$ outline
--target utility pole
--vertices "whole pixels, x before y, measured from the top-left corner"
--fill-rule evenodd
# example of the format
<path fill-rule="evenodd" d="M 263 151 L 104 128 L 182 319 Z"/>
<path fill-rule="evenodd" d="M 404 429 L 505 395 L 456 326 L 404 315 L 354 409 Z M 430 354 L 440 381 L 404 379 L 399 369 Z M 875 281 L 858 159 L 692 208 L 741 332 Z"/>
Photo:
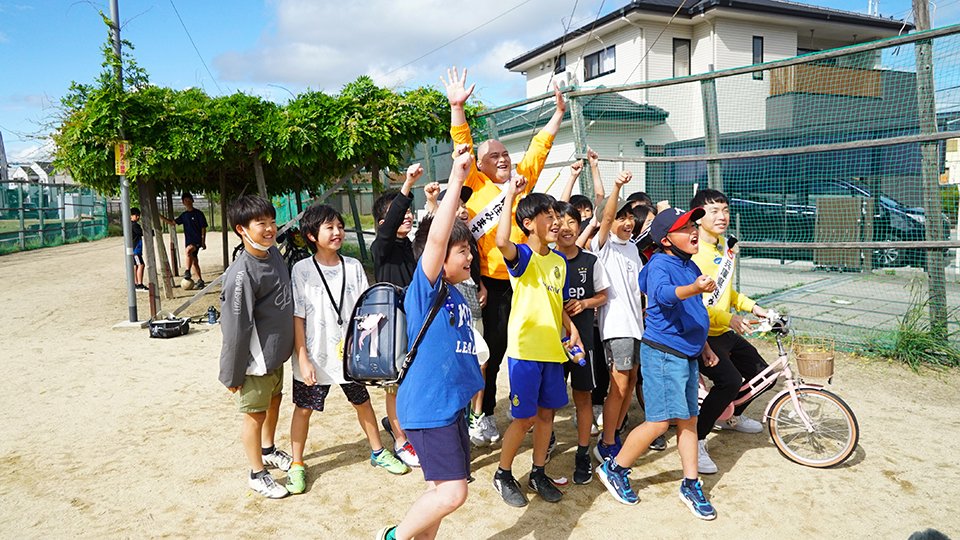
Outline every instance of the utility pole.
<path fill-rule="evenodd" d="M 125 174 L 120 174 L 119 178 L 121 190 L 121 217 L 124 241 L 124 255 L 127 284 L 128 310 L 129 322 L 134 323 L 138 321 L 136 296 L 133 262 L 132 227 L 130 219 L 130 210 L 129 183 Z M 115 57 L 115 74 L 119 87 L 123 92 L 122 62 L 118 0 L 111 0 L 110 4 L 111 18 L 111 31 L 113 50 Z M 119 136 L 122 141 L 126 138 L 121 124 Z"/>
<path fill-rule="evenodd" d="M 921 142 L 921 185 L 925 215 L 925 241 L 943 241 L 943 223 L 941 217 L 941 206 L 939 188 L 939 142 Z M 922 40 L 915 43 L 918 113 L 920 134 L 937 132 L 933 62 L 933 48 L 931 40 Z M 933 335 L 945 339 L 947 334 L 947 323 L 945 257 L 942 250 L 930 249 L 926 252 L 926 268 L 928 276 L 928 287 L 930 318 L 930 330 Z M 912 0 L 916 31 L 930 30 L 928 0 Z"/>

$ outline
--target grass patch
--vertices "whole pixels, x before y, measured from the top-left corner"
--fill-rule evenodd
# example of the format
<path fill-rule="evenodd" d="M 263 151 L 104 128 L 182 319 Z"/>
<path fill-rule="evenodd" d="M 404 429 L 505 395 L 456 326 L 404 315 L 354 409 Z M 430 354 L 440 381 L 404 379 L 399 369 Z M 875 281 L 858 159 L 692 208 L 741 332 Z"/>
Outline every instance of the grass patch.
<path fill-rule="evenodd" d="M 949 309 L 946 335 L 940 335 L 932 330 L 929 315 L 929 300 L 924 294 L 922 284 L 918 281 L 913 281 L 911 301 L 896 330 L 878 335 L 868 341 L 864 352 L 869 355 L 885 357 L 905 364 L 917 372 L 921 367 L 948 368 L 960 366 L 960 349 L 956 344 L 960 336 L 957 330 L 950 331 L 950 321 L 957 321 L 960 308 Z"/>

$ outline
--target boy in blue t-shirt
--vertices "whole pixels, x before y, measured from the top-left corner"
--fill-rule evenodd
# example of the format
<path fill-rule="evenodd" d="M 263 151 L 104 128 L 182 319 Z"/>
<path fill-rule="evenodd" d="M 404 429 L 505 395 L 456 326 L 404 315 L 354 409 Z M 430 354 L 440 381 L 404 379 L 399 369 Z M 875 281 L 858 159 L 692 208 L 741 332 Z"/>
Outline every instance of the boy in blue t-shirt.
<path fill-rule="evenodd" d="M 469 244 L 470 230 L 456 217 L 460 191 L 473 159 L 466 144 L 457 147 L 448 186 L 448 196 L 442 202 L 431 224 L 418 230 L 414 244 L 423 246 L 422 254 L 404 298 L 409 343 L 413 343 L 444 284 L 448 284 L 445 302 L 429 326 L 397 394 L 397 411 L 400 423 L 417 453 L 428 489 L 411 507 L 400 524 L 382 529 L 378 538 L 389 540 L 396 538 L 435 537 L 443 518 L 464 504 L 468 493 L 467 481 L 470 468 L 470 445 L 465 410 L 474 394 L 484 387 L 484 383 L 475 353 L 470 309 L 462 295 L 452 286 L 470 277 L 471 252 Z"/>
<path fill-rule="evenodd" d="M 698 250 L 699 233 L 695 222 L 705 215 L 701 207 L 687 212 L 677 209 L 668 209 L 657 215 L 650 227 L 652 239 L 659 249 L 641 271 L 638 284 L 649 301 L 646 313 L 646 326 L 641 345 L 641 365 L 646 421 L 630 433 L 616 457 L 605 461 L 597 470 L 597 475 L 615 498 L 625 504 L 635 504 L 639 501 L 628 480 L 629 468 L 657 437 L 666 432 L 672 420 L 676 420 L 678 445 L 684 477 L 680 487 L 680 498 L 698 518 L 708 520 L 716 518 L 716 512 L 703 493 L 702 484 L 698 479 L 697 448 L 698 382 L 698 360 L 702 355 L 705 366 L 715 365 L 718 360 L 706 340 L 709 326 L 709 317 L 700 294 L 715 290 L 716 284 L 711 277 L 703 274 L 691 258 Z"/>

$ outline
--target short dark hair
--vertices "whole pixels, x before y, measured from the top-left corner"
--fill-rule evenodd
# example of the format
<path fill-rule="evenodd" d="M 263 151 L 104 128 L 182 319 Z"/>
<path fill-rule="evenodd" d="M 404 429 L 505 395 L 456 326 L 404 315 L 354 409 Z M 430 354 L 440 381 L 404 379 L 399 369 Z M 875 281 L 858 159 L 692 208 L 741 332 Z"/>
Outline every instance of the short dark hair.
<path fill-rule="evenodd" d="M 312 235 L 315 239 L 316 238 L 322 225 L 327 222 L 338 221 L 345 227 L 345 222 L 342 216 L 336 209 L 329 205 L 317 203 L 310 206 L 304 213 L 300 220 L 300 231 L 303 238 L 312 251 L 315 249 L 315 242 L 308 237 Z"/>
<path fill-rule="evenodd" d="M 435 215 L 428 215 L 420 220 L 419 226 L 414 237 L 413 245 L 414 255 L 418 259 L 422 256 Z M 461 220 L 455 219 L 447 244 L 445 256 L 449 255 L 449 251 L 454 245 L 465 242 L 469 243 L 471 236 L 469 229 Z"/>
<path fill-rule="evenodd" d="M 385 219 L 385 217 L 390 205 L 396 197 L 400 194 L 399 190 L 393 190 L 384 193 L 375 200 L 373 207 L 373 212 L 376 224 Z"/>
<path fill-rule="evenodd" d="M 130 214 L 133 215 L 140 216 L 141 214 L 141 210 L 137 207 L 132 207 L 130 210 Z"/>
<path fill-rule="evenodd" d="M 555 212 L 560 216 L 565 215 L 575 220 L 579 226 L 581 219 L 579 211 L 573 204 L 562 201 L 557 201 L 554 206 Z"/>
<path fill-rule="evenodd" d="M 521 230 L 525 235 L 529 235 L 530 231 L 523 225 L 523 220 L 528 219 L 532 219 L 540 214 L 548 212 L 553 209 L 556 200 L 552 196 L 542 193 L 530 193 L 520 200 L 518 204 L 515 219 Z"/>
<path fill-rule="evenodd" d="M 704 206 L 706 204 L 717 203 L 730 204 L 727 198 L 721 191 L 710 189 L 702 189 L 697 192 L 691 200 L 689 208 L 691 209 Z"/>
<path fill-rule="evenodd" d="M 635 227 L 633 231 L 632 238 L 638 238 L 643 232 L 641 229 L 643 223 L 647 218 L 648 216 L 652 215 L 656 216 L 657 212 L 655 208 L 642 204 L 640 204 L 630 210 L 635 219 Z"/>
<path fill-rule="evenodd" d="M 185 191 L 181 193 L 181 200 L 183 199 L 187 199 L 194 200 L 194 199 L 193 195 L 189 192 Z"/>
<path fill-rule="evenodd" d="M 568 203 L 578 210 L 588 209 L 593 210 L 593 204 L 589 198 L 583 195 L 577 194 L 579 195 L 572 195 Z"/>
<path fill-rule="evenodd" d="M 652 199 L 647 193 L 640 191 L 630 194 L 627 198 L 627 202 L 637 202 L 642 205 L 646 205 L 652 208 L 654 204 Z"/>
<path fill-rule="evenodd" d="M 265 217 L 276 218 L 276 211 L 273 205 L 265 199 L 257 195 L 244 195 L 235 199 L 230 205 L 227 212 L 228 220 L 236 234 L 236 225 L 246 227 L 254 219 Z"/>

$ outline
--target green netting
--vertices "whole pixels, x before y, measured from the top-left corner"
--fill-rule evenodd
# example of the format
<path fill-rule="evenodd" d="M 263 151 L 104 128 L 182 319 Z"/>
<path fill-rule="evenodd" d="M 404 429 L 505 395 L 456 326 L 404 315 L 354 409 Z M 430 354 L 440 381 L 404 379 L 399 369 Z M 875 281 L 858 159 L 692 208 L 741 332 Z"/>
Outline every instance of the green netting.
<path fill-rule="evenodd" d="M 31 182 L 9 182 L 4 185 L 2 206 L 0 210 L 0 255 L 25 250 L 104 238 L 107 234 L 106 200 L 88 188 L 66 184 L 50 184 Z"/>
<path fill-rule="evenodd" d="M 559 195 L 569 176 L 567 165 L 591 147 L 599 153 L 604 186 L 608 194 L 619 171 L 630 169 L 635 176 L 622 195 L 638 191 L 685 208 L 696 190 L 710 187 L 725 192 L 731 201 L 731 231 L 744 243 L 739 283 L 742 291 L 766 298 L 768 302 L 790 301 L 812 328 L 863 342 L 871 331 L 893 329 L 915 301 L 909 293 L 912 280 L 921 280 L 940 321 L 948 317 L 954 330 L 958 312 L 949 309 L 960 304 L 960 265 L 954 249 L 933 249 L 908 242 L 957 240 L 957 210 L 955 182 L 960 181 L 960 133 L 960 26 L 938 30 L 932 38 L 903 44 L 884 40 L 761 65 L 648 83 L 641 76 L 612 87 L 572 87 L 568 110 L 536 190 Z M 552 98 L 488 114 L 486 136 L 499 138 L 518 160 L 531 138 L 555 112 Z M 573 191 L 590 195 L 592 183 L 586 171 Z M 830 247 L 840 243 L 893 242 L 880 246 Z"/>

